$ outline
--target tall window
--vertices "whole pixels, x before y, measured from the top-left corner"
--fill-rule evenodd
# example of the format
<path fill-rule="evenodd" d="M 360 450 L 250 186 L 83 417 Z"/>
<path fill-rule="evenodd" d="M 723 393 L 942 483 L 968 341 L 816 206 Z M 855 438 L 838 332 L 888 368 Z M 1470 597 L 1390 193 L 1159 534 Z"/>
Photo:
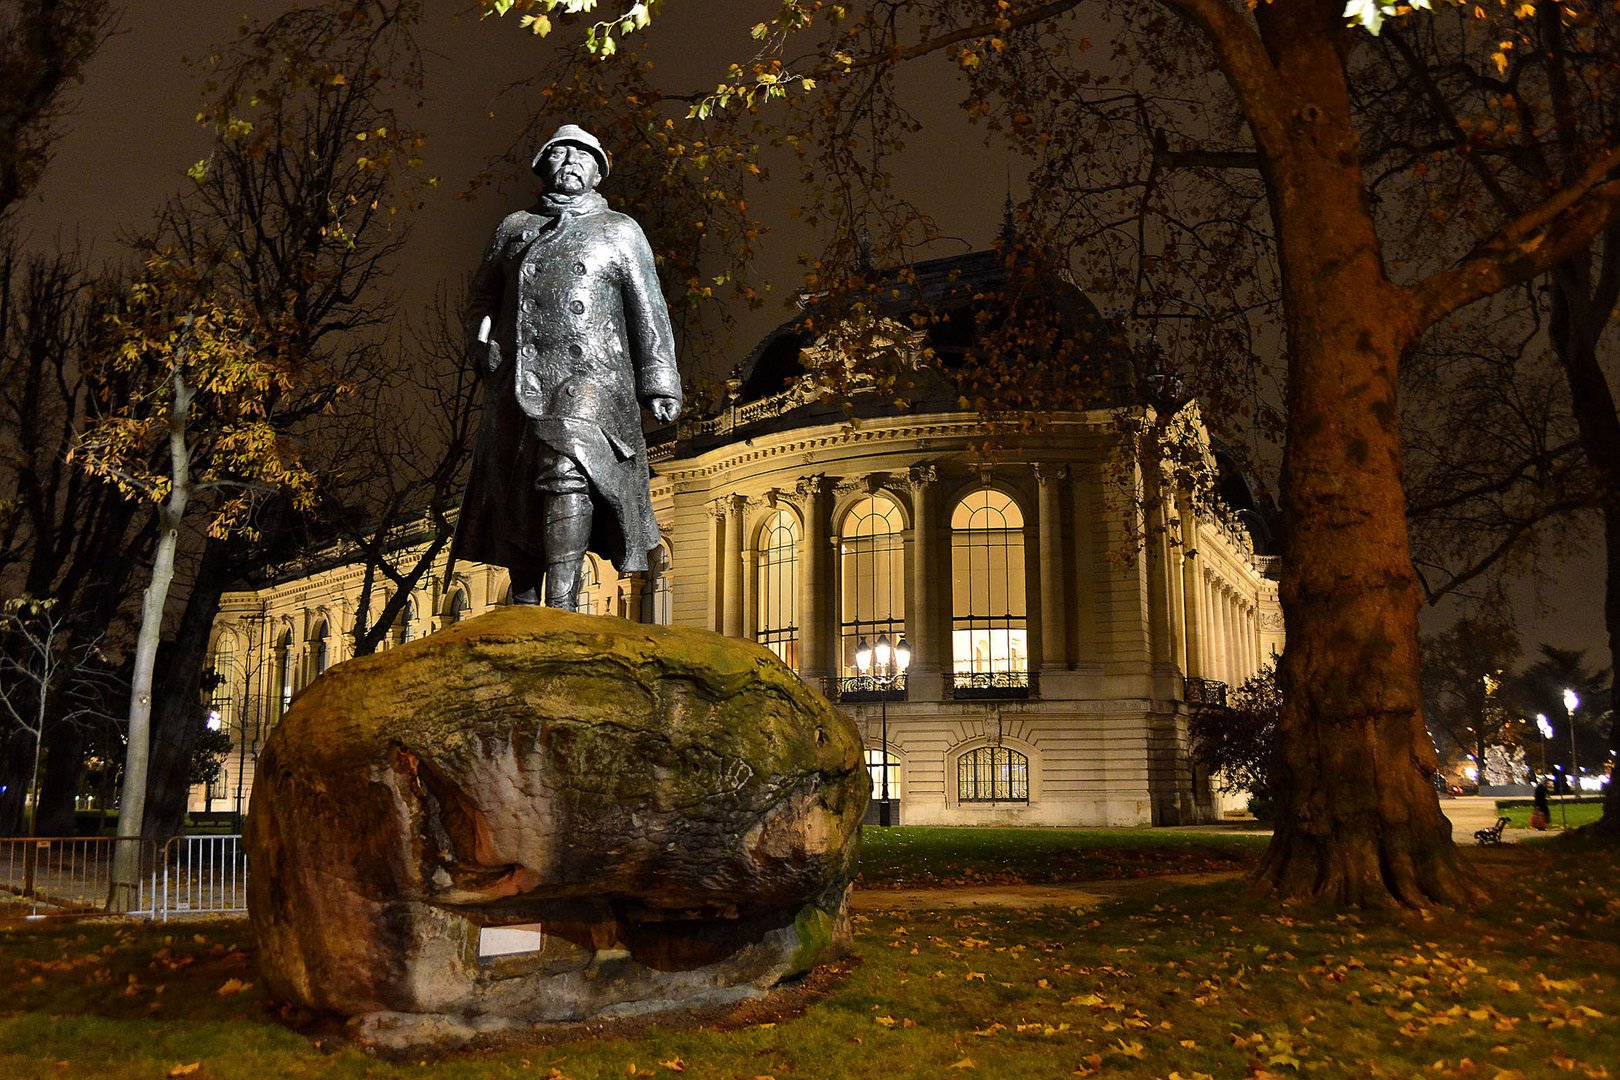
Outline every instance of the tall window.
<path fill-rule="evenodd" d="M 768 517 L 759 534 L 759 557 L 757 575 L 757 639 L 791 668 L 797 671 L 799 659 L 799 634 L 797 613 L 799 528 L 796 517 L 785 510 L 778 509 Z"/>
<path fill-rule="evenodd" d="M 577 604 L 577 610 L 582 613 L 591 614 L 604 614 L 603 598 L 600 594 L 600 575 L 596 557 L 586 554 L 581 563 Z"/>
<path fill-rule="evenodd" d="M 467 595 L 464 589 L 457 587 L 452 594 L 446 609 L 447 618 L 450 623 L 458 622 L 465 618 L 470 607 Z"/>
<path fill-rule="evenodd" d="M 842 636 L 841 663 L 844 677 L 858 674 L 854 653 L 862 638 L 872 644 L 879 635 L 886 634 L 893 643 L 904 633 L 905 606 L 902 519 L 898 506 L 886 496 L 878 493 L 859 500 L 844 517 L 839 538 Z"/>
<path fill-rule="evenodd" d="M 963 802 L 1029 802 L 1028 768 L 1028 757 L 1018 751 L 1003 747 L 984 746 L 966 752 L 958 759 L 958 801 Z"/>
<path fill-rule="evenodd" d="M 277 652 L 279 682 L 278 687 L 278 707 L 277 718 L 285 714 L 290 704 L 294 688 L 295 662 L 293 651 L 293 639 L 291 630 L 286 630 L 278 641 Z"/>
<path fill-rule="evenodd" d="M 310 649 L 312 669 L 312 678 L 323 674 L 328 667 L 330 659 L 327 622 L 323 619 L 317 623 L 311 635 Z"/>
<path fill-rule="evenodd" d="M 400 615 L 401 641 L 408 641 L 413 640 L 416 630 L 417 609 L 413 598 L 408 598 Z"/>
<path fill-rule="evenodd" d="M 899 757 L 890 751 L 886 756 L 882 749 L 868 749 L 864 752 L 871 783 L 871 799 L 876 800 L 883 798 L 885 774 L 887 771 L 887 792 L 890 800 L 899 800 L 900 794 L 901 767 Z"/>
<path fill-rule="evenodd" d="M 234 645 L 228 640 L 221 640 L 210 665 L 216 681 L 211 691 L 207 721 L 209 729 L 230 732 L 234 721 L 233 703 L 235 680 L 235 664 Z"/>
<path fill-rule="evenodd" d="M 953 622 L 953 667 L 961 686 L 965 675 L 988 677 L 997 673 L 1028 673 L 1025 579 L 1024 518 L 1018 506 L 1008 495 L 993 489 L 981 489 L 960 500 L 952 514 Z"/>
<path fill-rule="evenodd" d="M 649 584 L 641 593 L 641 623 L 654 625 L 670 625 L 672 621 L 673 594 L 671 573 L 672 567 L 672 557 L 667 541 L 661 541 L 651 556 L 650 567 L 652 572 Z"/>

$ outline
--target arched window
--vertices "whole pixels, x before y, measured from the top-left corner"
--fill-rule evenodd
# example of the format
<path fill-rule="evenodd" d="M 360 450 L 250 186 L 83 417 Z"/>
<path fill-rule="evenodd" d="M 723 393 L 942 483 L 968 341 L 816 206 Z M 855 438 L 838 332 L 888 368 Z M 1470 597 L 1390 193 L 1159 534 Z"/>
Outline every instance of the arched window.
<path fill-rule="evenodd" d="M 641 593 L 641 623 L 654 625 L 670 625 L 672 621 L 673 594 L 672 587 L 672 555 L 667 541 L 661 541 L 650 557 L 650 581 Z"/>
<path fill-rule="evenodd" d="M 604 598 L 601 594 L 601 584 L 598 564 L 594 556 L 586 554 L 581 563 L 577 604 L 577 611 L 588 614 L 605 614 Z"/>
<path fill-rule="evenodd" d="M 1027 686 L 1028 656 L 1025 580 L 1024 518 L 1016 502 L 1003 492 L 988 488 L 972 492 L 957 504 L 951 516 L 953 589 L 953 667 L 956 687 L 988 689 L 1001 683 Z"/>
<path fill-rule="evenodd" d="M 470 603 L 464 589 L 458 586 L 454 591 L 446 608 L 447 621 L 454 624 L 465 618 L 470 608 Z"/>
<path fill-rule="evenodd" d="M 903 635 L 905 615 L 904 564 L 901 512 L 894 502 L 883 494 L 874 494 L 859 500 L 844 517 L 839 536 L 840 569 L 841 663 L 844 677 L 858 674 L 855 656 L 857 645 L 864 638 L 869 644 L 885 633 L 893 643 Z"/>
<path fill-rule="evenodd" d="M 1029 802 L 1028 757 L 1022 753 L 1005 747 L 984 746 L 963 753 L 958 761 L 958 802 Z"/>
<path fill-rule="evenodd" d="M 295 677 L 292 633 L 290 629 L 282 634 L 276 647 L 278 675 L 277 702 L 278 707 L 277 718 L 285 714 L 289 706 L 293 694 Z"/>
<path fill-rule="evenodd" d="M 316 623 L 311 635 L 310 649 L 312 678 L 322 674 L 328 669 L 330 657 L 327 622 L 323 619 Z"/>
<path fill-rule="evenodd" d="M 406 602 L 399 618 L 401 630 L 401 641 L 411 641 L 416 635 L 417 610 L 414 598 L 407 598 Z"/>
<path fill-rule="evenodd" d="M 887 766 L 887 795 L 890 800 L 898 800 L 901 795 L 901 770 L 899 757 L 890 751 L 886 756 L 882 749 L 867 749 L 864 754 L 871 782 L 871 797 L 874 801 L 884 798 L 885 762 Z"/>
<path fill-rule="evenodd" d="M 798 667 L 799 634 L 797 613 L 799 528 L 795 515 L 779 508 L 767 518 L 759 533 L 757 575 L 757 639 L 795 671 Z"/>
<path fill-rule="evenodd" d="M 234 720 L 235 654 L 234 645 L 229 639 L 220 640 L 210 664 L 210 669 L 215 680 L 211 690 L 207 722 L 208 729 L 231 732 Z"/>

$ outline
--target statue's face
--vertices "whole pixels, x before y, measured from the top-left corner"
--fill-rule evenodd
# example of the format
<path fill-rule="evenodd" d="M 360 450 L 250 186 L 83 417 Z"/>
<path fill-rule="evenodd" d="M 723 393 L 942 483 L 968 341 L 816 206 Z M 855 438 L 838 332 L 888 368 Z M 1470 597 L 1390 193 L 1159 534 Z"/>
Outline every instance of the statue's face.
<path fill-rule="evenodd" d="M 600 179 L 600 170 L 595 156 L 583 148 L 572 144 L 560 143 L 548 148 L 542 159 L 543 177 L 548 190 L 567 195 L 577 195 L 595 188 Z"/>

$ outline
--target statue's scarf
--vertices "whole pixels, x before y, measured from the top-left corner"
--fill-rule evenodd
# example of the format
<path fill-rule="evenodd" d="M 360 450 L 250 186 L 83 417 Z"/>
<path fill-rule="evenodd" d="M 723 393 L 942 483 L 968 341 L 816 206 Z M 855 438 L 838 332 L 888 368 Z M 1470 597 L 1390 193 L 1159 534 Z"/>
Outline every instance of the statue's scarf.
<path fill-rule="evenodd" d="M 567 217 L 599 213 L 609 208 L 605 198 L 593 190 L 571 195 L 555 192 L 548 192 L 542 196 L 533 213 L 550 219 L 544 227 L 545 233 L 550 233 Z"/>

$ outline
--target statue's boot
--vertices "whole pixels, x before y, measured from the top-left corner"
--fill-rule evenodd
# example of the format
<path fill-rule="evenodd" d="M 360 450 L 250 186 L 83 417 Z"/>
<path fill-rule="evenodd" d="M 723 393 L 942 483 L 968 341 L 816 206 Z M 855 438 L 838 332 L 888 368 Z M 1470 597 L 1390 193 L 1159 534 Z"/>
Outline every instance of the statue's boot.
<path fill-rule="evenodd" d="M 511 573 L 510 593 L 513 605 L 532 606 L 539 605 L 541 601 L 541 574 L 536 574 L 532 576 L 514 569 Z"/>
<path fill-rule="evenodd" d="M 589 494 L 555 494 L 549 498 L 545 515 L 545 543 L 548 559 L 545 581 L 545 603 L 549 607 L 572 611 L 577 610 L 582 564 L 589 542 L 592 519 L 592 509 Z"/>

